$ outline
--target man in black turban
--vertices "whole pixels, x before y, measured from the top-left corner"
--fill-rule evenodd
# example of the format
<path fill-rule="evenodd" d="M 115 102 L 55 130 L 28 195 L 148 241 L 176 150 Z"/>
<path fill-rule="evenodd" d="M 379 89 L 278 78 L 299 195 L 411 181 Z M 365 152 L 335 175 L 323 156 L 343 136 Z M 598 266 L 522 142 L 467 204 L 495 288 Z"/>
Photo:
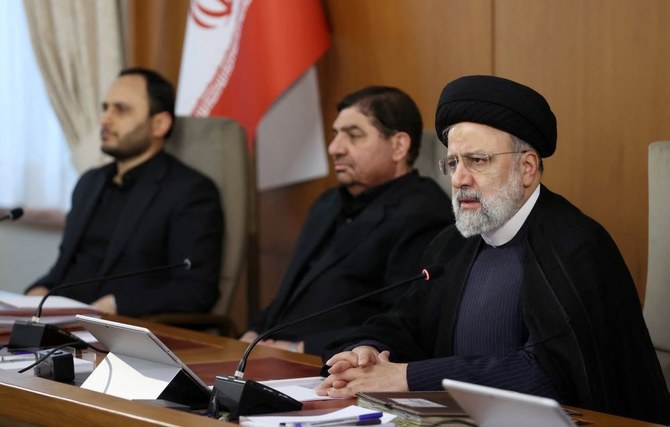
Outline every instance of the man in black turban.
<path fill-rule="evenodd" d="M 348 348 L 327 360 L 330 375 L 316 391 L 335 397 L 352 396 L 361 391 L 440 390 L 443 377 L 553 398 L 562 403 L 665 424 L 670 423 L 670 397 L 641 313 L 640 302 L 630 274 L 613 240 L 604 228 L 573 205 L 541 184 L 542 158 L 551 156 L 556 148 L 556 119 L 545 99 L 533 89 L 506 79 L 490 76 L 466 76 L 449 83 L 442 92 L 436 109 L 436 132 L 447 149 L 446 157 L 440 161 L 441 170 L 451 178 L 453 210 L 457 221 L 435 238 L 422 257 L 422 265 L 443 264 L 446 273 L 429 284 L 417 282 L 390 312 L 374 317 L 364 324 L 357 335 L 332 345 L 333 352 Z"/>

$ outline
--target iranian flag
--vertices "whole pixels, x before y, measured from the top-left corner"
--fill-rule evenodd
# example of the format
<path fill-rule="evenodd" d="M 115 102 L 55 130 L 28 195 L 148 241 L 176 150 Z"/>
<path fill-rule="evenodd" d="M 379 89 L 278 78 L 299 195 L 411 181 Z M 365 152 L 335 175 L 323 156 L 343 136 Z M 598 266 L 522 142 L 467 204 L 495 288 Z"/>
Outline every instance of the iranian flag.
<path fill-rule="evenodd" d="M 328 47 L 330 38 L 320 0 L 191 0 L 178 86 L 176 111 L 178 115 L 231 117 L 239 121 L 246 130 L 251 150 L 255 150 L 258 189 L 266 189 L 324 176 L 328 173 L 328 169 L 315 63 Z"/>

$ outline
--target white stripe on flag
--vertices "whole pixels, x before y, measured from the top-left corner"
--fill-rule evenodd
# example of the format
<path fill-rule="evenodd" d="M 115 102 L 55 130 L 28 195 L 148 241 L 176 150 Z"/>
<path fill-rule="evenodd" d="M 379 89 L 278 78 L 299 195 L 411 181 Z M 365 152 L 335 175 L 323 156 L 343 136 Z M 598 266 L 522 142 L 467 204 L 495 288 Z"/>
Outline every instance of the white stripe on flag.
<path fill-rule="evenodd" d="M 328 175 L 328 161 L 325 148 L 323 120 L 319 97 L 316 67 L 312 67 L 276 101 L 259 124 L 256 141 L 257 186 L 260 191 L 322 177 Z"/>
<path fill-rule="evenodd" d="M 175 110 L 177 115 L 207 117 L 227 84 L 236 62 L 238 52 L 241 33 L 247 10 L 252 0 L 243 0 L 234 7 L 232 16 L 225 19 L 219 19 L 213 28 L 202 28 L 197 25 L 192 15 L 188 15 L 177 93 Z"/>

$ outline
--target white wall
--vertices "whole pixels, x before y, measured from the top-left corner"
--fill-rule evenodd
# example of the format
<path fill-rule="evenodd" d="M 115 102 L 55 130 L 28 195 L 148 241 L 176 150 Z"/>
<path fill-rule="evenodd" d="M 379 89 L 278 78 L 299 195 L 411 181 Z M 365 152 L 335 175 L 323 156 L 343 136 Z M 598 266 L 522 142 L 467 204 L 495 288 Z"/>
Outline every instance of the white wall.
<path fill-rule="evenodd" d="M 36 279 L 47 272 L 56 259 L 62 231 L 62 229 L 33 226 L 21 224 L 20 220 L 15 223 L 6 221 L 0 223 L 0 290 L 22 293 L 24 289 Z"/>

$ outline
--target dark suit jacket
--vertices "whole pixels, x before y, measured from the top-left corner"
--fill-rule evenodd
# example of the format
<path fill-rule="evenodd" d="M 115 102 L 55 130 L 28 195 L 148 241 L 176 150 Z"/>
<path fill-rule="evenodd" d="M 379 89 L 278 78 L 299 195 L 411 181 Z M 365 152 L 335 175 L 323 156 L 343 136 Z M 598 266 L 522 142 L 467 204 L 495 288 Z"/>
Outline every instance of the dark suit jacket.
<path fill-rule="evenodd" d="M 301 280 L 297 279 L 303 269 L 312 259 L 340 213 L 343 203 L 339 189 L 330 189 L 317 199 L 310 210 L 298 240 L 291 262 L 274 299 L 250 329 L 261 332 L 280 324 L 326 308 L 419 273 L 421 255 L 429 243 L 440 230 L 453 221 L 451 203 L 441 188 L 432 179 L 419 177 L 416 171 L 402 177 L 377 197 L 350 223 L 342 227 Z M 290 328 L 275 335 L 274 339 L 304 340 L 306 353 L 321 354 L 324 345 L 340 334 L 349 334 L 348 328 L 357 327 L 368 317 L 384 311 L 404 292 L 404 288 L 366 299 L 343 309 Z"/>
<path fill-rule="evenodd" d="M 56 294 L 74 297 L 88 303 L 109 293 L 115 294 L 119 314 L 137 316 L 152 313 L 174 311 L 209 311 L 218 298 L 218 286 L 222 249 L 223 217 L 218 190 L 210 179 L 188 167 L 167 153 L 161 153 L 148 162 L 139 179 L 131 188 L 128 200 L 104 258 L 103 265 L 97 273 L 98 277 L 121 274 L 176 263 L 188 258 L 192 261 L 192 270 L 179 269 L 65 289 Z M 116 165 L 112 163 L 86 172 L 77 183 L 72 196 L 72 207 L 67 217 L 58 259 L 50 271 L 31 286 L 44 285 L 50 288 L 60 284 L 77 250 L 103 188 L 115 171 Z"/>
<path fill-rule="evenodd" d="M 565 404 L 666 424 L 670 421 L 670 397 L 643 318 L 639 300 L 632 278 L 618 249 L 606 230 L 563 198 L 543 186 L 538 200 L 526 221 L 530 253 L 526 254 L 523 290 L 524 321 L 530 335 L 529 341 L 534 357 L 559 391 Z M 449 227 L 434 240 L 422 260 L 427 264 L 441 263 L 445 266 L 445 274 L 428 285 L 416 283 L 404 298 L 386 314 L 371 319 L 353 336 L 334 344 L 332 353 L 367 339 L 383 343 L 395 361 L 408 362 L 407 377 L 410 389 L 416 390 L 413 384 L 424 384 L 424 389 L 441 389 L 442 378 L 453 378 L 488 385 L 499 380 L 497 367 L 504 369 L 509 358 L 527 349 L 522 348 L 501 357 L 476 356 L 487 360 L 487 370 L 473 371 L 469 357 L 453 357 L 453 335 L 458 316 L 458 305 L 469 273 L 483 240 L 478 236 L 464 239 L 454 227 Z M 517 391 L 518 382 L 495 385 Z"/>

